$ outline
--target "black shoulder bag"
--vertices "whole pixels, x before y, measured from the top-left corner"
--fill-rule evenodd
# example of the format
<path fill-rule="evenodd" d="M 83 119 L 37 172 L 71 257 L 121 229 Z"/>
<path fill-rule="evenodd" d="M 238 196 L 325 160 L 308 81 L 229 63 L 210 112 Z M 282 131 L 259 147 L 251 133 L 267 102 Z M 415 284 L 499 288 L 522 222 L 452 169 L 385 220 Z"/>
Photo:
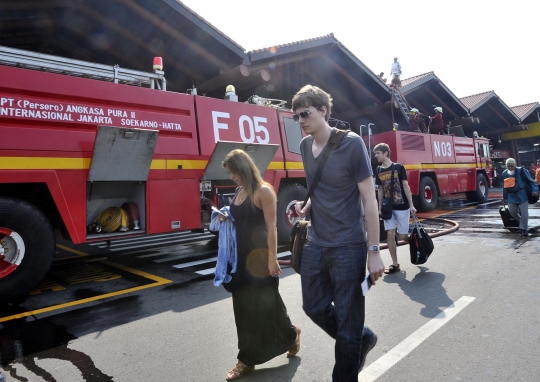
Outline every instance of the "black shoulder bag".
<path fill-rule="evenodd" d="M 289 249 L 291 252 L 291 267 L 300 275 L 301 257 L 302 259 L 303 248 L 307 237 L 308 219 L 304 219 L 298 220 L 292 228 L 289 243 Z M 301 208 L 304 208 L 307 202 L 312 195 L 315 188 L 321 176 L 324 167 L 331 151 L 335 150 L 339 145 L 342 139 L 347 133 L 347 131 L 341 130 L 337 130 L 331 136 L 321 155 L 322 156 L 312 183 L 309 189 Z"/>
<path fill-rule="evenodd" d="M 522 178 L 526 184 L 526 191 L 529 205 L 530 204 L 534 204 L 538 202 L 539 198 L 539 196 L 533 196 L 532 193 L 532 187 L 531 183 L 526 175 L 523 175 L 523 167 L 521 167 L 520 170 L 520 174 Z"/>

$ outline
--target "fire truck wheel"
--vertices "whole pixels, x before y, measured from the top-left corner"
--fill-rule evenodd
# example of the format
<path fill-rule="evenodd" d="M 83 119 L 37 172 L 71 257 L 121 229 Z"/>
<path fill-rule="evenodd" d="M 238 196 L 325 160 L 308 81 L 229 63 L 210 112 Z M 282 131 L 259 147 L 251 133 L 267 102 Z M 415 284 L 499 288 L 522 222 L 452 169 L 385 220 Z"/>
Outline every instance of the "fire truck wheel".
<path fill-rule="evenodd" d="M 438 191 L 434 181 L 430 177 L 426 176 L 421 179 L 419 188 L 418 203 L 418 211 L 425 212 L 434 210 L 436 208 L 438 199 Z"/>
<path fill-rule="evenodd" d="M 296 201 L 303 201 L 307 195 L 307 190 L 304 185 L 296 184 L 291 184 L 282 188 L 279 192 L 277 206 L 277 219 L 278 243 L 288 243 L 290 236 L 290 231 L 294 224 L 299 218 L 295 210 L 295 205 Z"/>
<path fill-rule="evenodd" d="M 20 199 L 5 197 L 0 197 L 0 301 L 15 301 L 24 296 L 40 282 L 48 271 L 52 262 L 55 251 L 55 238 L 52 226 L 44 214 L 32 204 Z"/>
<path fill-rule="evenodd" d="M 488 197 L 488 191 L 489 187 L 488 185 L 488 181 L 486 177 L 483 173 L 478 173 L 476 181 L 476 191 L 465 192 L 466 197 L 468 201 L 473 202 L 484 202 Z"/>

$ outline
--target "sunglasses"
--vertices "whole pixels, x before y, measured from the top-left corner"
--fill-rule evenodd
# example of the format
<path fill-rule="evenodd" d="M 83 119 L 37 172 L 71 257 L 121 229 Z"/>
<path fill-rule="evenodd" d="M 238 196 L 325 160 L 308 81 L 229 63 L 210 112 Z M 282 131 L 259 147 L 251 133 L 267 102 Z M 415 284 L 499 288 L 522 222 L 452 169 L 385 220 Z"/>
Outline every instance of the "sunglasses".
<path fill-rule="evenodd" d="M 307 119 L 312 111 L 310 110 L 306 110 L 292 116 L 292 117 L 295 122 L 298 122 L 300 117 L 303 119 Z"/>

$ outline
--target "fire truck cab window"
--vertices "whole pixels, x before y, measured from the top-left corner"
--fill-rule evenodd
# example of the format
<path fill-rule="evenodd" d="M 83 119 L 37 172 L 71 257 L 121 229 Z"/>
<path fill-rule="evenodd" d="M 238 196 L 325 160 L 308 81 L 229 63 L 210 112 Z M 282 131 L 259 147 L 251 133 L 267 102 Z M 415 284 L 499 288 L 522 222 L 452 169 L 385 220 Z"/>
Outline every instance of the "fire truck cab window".
<path fill-rule="evenodd" d="M 284 118 L 284 122 L 285 132 L 287 139 L 288 151 L 294 153 L 300 154 L 300 142 L 303 138 L 301 129 L 299 124 L 295 122 L 292 118 Z"/>

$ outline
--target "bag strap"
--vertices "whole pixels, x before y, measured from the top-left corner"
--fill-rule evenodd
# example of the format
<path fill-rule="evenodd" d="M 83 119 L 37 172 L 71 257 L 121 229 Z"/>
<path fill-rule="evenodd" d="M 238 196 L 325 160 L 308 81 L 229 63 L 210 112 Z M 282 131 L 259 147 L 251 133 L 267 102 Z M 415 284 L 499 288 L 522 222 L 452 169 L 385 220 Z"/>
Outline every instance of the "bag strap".
<path fill-rule="evenodd" d="M 322 154 L 321 161 L 318 166 L 317 171 L 315 175 L 312 183 L 308 191 L 308 193 L 301 207 L 304 208 L 307 202 L 312 195 L 315 188 L 322 174 L 325 165 L 330 153 L 338 147 L 342 139 L 347 133 L 347 131 L 336 129 L 335 128 L 331 135 L 327 144 L 323 150 Z"/>
<path fill-rule="evenodd" d="M 523 181 L 528 185 L 531 187 L 532 187 L 532 182 L 533 184 L 534 182 L 534 178 L 531 183 L 531 181 L 530 179 L 526 174 L 524 177 L 523 172 L 523 166 L 521 166 L 520 169 L 520 176 Z M 528 173 L 528 170 L 524 170 L 527 171 Z M 530 173 L 529 174 L 530 176 Z"/>
<path fill-rule="evenodd" d="M 413 218 L 413 229 L 416 228 L 418 233 L 419 238 L 422 238 L 422 235 L 421 230 L 422 226 L 419 220 L 416 215 L 416 213 L 414 213 L 412 214 Z"/>

